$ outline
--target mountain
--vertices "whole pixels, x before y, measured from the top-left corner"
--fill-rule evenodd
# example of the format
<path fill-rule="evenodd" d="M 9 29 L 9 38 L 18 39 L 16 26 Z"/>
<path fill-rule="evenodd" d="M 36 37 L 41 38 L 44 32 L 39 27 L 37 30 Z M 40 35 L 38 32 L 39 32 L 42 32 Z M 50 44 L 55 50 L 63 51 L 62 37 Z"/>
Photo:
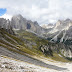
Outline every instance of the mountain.
<path fill-rule="evenodd" d="M 52 24 L 44 24 L 40 26 L 46 29 L 49 29 L 50 27 L 50 29 L 54 27 L 54 25 Z"/>
<path fill-rule="evenodd" d="M 11 24 L 8 18 L 8 20 L 7 20 L 3 18 L 0 18 L 0 29 L 5 29 L 8 33 L 13 34 L 14 34 L 14 31 L 12 29 Z"/>
<path fill-rule="evenodd" d="M 47 31 L 47 29 L 45 29 L 40 26 L 39 25 L 37 22 L 37 21 L 32 22 L 31 20 L 28 20 L 24 18 L 23 17 L 23 16 L 19 14 L 14 16 L 13 16 L 11 20 L 11 25 L 13 29 L 18 30 L 27 30 L 31 32 L 36 33 L 39 35 L 41 35 Z"/>
<path fill-rule="evenodd" d="M 72 20 L 68 19 L 64 20 L 58 20 L 56 24 L 55 24 L 53 28 L 51 28 L 51 30 L 47 33 L 44 35 L 49 38 L 46 39 L 50 40 L 50 42 L 55 43 L 59 44 L 57 43 L 61 43 L 65 45 L 66 45 L 65 48 L 65 50 L 63 50 L 65 56 L 65 54 L 68 54 L 69 56 L 69 53 L 71 58 L 72 56 Z M 64 47 L 63 46 L 63 48 L 64 48 Z M 62 52 L 62 51 L 61 50 L 61 52 Z M 67 52 L 66 53 L 66 51 L 67 51 Z"/>
<path fill-rule="evenodd" d="M 35 22 L 30 21 L 32 20 L 28 20 L 24 18 L 20 15 L 16 15 L 12 17 L 11 21 L 1 18 L 0 21 L 0 46 L 1 46 L 8 49 L 8 50 L 19 53 L 19 54 L 23 54 L 26 53 L 32 55 L 43 55 L 43 54 L 47 56 L 51 56 L 54 60 L 56 56 L 56 61 L 59 57 L 61 61 L 62 58 L 62 62 L 64 60 L 63 57 L 69 59 L 71 59 L 72 57 L 72 46 L 70 45 L 71 46 L 67 46 L 63 43 L 58 42 L 60 43 L 57 44 L 54 40 L 56 40 L 57 37 L 56 38 L 57 34 L 61 34 L 59 35 L 58 36 L 61 37 L 62 35 L 62 33 L 66 32 L 70 34 L 67 35 L 72 34 L 70 33 L 72 28 L 71 27 L 71 22 L 68 18 L 66 21 L 68 22 L 66 22 L 68 24 L 66 24 L 67 26 L 70 21 L 69 29 L 64 25 L 63 25 L 61 24 L 65 24 L 65 21 L 58 21 L 54 27 L 50 29 L 49 27 L 49 29 L 45 29 L 38 25 L 38 24 L 35 20 Z M 51 38 L 50 41 L 50 42 L 45 38 L 47 37 L 48 39 Z M 62 55 L 62 56 L 61 58 L 58 54 Z M 63 30 L 63 26 L 64 26 L 64 28 Z M 55 31 L 52 30 L 57 30 Z M 42 37 L 43 36 L 45 37 Z"/>
<path fill-rule="evenodd" d="M 72 21 L 69 19 L 65 19 L 67 20 L 58 20 L 58 21 L 52 29 L 47 33 L 49 39 L 50 37 L 51 41 L 58 42 L 66 42 L 68 40 L 72 40 Z"/>

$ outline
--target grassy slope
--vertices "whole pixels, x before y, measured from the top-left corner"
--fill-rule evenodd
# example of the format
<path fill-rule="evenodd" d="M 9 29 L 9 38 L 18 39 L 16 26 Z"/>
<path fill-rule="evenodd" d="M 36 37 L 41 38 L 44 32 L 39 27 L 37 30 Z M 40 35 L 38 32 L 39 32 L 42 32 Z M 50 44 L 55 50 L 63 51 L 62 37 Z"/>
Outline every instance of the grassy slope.
<path fill-rule="evenodd" d="M 42 44 L 43 45 L 43 44 L 47 44 L 48 42 L 47 40 L 41 38 L 36 36 L 35 34 L 26 31 L 19 31 L 17 32 L 18 35 L 16 36 L 9 34 L 4 29 L 0 29 L 0 33 L 2 35 L 2 38 L 4 38 L 6 41 L 10 42 L 11 44 L 10 44 L 2 40 L 2 39 L 0 39 L 0 46 L 2 46 L 14 52 L 20 53 L 18 53 L 23 55 L 24 53 L 26 53 L 34 56 L 44 56 L 43 53 L 41 51 L 40 52 L 38 48 L 39 48 L 39 46 Z M 67 62 L 67 60 L 59 56 L 58 56 L 58 54 L 54 53 L 54 57 L 47 57 L 47 58 L 51 58 L 57 61 Z M 25 45 L 27 44 L 26 41 L 28 42 L 36 43 L 36 45 L 32 45 L 32 47 L 30 49 L 29 46 Z M 18 38 L 17 36 L 19 36 Z M 10 36 L 8 37 L 8 36 Z M 7 36 L 6 36 L 7 35 Z M 13 45 L 12 45 L 13 44 Z"/>

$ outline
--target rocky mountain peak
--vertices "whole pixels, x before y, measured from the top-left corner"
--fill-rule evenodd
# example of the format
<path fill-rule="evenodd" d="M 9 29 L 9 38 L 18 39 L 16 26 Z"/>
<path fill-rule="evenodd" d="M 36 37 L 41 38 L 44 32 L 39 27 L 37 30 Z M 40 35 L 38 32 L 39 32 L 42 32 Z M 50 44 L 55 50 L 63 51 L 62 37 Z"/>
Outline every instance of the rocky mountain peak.
<path fill-rule="evenodd" d="M 8 33 L 13 34 L 14 34 L 14 31 L 12 29 L 11 23 L 9 19 L 7 20 L 3 18 L 0 18 L 0 30 L 3 29 L 7 31 Z"/>
<path fill-rule="evenodd" d="M 48 36 L 50 36 L 47 38 L 51 38 L 51 41 L 58 42 L 56 43 L 61 42 L 62 42 L 66 44 L 66 45 L 70 45 L 68 44 L 72 45 L 72 20 L 68 19 L 64 20 L 58 20 L 54 27 L 48 32 Z"/>
<path fill-rule="evenodd" d="M 35 23 L 33 24 L 38 25 L 38 22 L 36 21 L 33 22 Z"/>
<path fill-rule="evenodd" d="M 7 20 L 3 18 L 0 18 L 0 27 L 5 29 L 9 29 L 10 27 L 10 23 L 9 19 Z"/>
<path fill-rule="evenodd" d="M 46 28 L 44 29 L 49 29 L 54 27 L 54 25 L 50 23 L 51 24 L 44 24 L 40 27 Z"/>
<path fill-rule="evenodd" d="M 71 21 L 68 17 L 65 21 Z"/>
<path fill-rule="evenodd" d="M 55 29 L 56 28 L 62 24 L 62 21 L 60 20 L 59 19 L 55 25 Z"/>
<path fill-rule="evenodd" d="M 12 18 L 22 19 L 24 17 L 22 15 L 18 14 L 16 16 L 15 14 Z"/>
<path fill-rule="evenodd" d="M 16 15 L 12 17 L 11 22 L 12 28 L 16 30 L 27 30 L 32 32 L 39 33 L 39 34 L 43 32 L 44 30 L 45 29 L 41 29 L 43 28 L 37 24 L 39 23 L 36 21 L 33 22 L 33 21 L 25 19 L 24 17 L 23 19 L 23 15 L 22 17 L 19 13 L 19 15 Z"/>

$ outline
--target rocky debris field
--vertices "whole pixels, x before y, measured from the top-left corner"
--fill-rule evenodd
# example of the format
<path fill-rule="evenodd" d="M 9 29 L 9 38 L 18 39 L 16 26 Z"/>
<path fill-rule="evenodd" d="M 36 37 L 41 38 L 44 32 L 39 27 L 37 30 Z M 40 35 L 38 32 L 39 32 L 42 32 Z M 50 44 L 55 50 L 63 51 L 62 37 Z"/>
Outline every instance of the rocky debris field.
<path fill-rule="evenodd" d="M 1 55 L 0 56 L 0 72 L 49 72 L 47 71 L 52 72 L 50 71 L 55 72 L 57 71 L 54 70 L 45 68 L 38 66 L 28 63 L 17 60 L 11 58 Z"/>
<path fill-rule="evenodd" d="M 0 55 L 0 72 L 72 72 L 71 70 L 72 66 L 71 68 L 71 63 L 69 64 L 70 63 L 63 65 L 65 64 L 61 65 L 64 66 L 68 68 L 67 70 L 62 71 L 58 71 L 56 70 L 43 67 L 32 64 L 18 60 L 11 58 L 6 56 Z M 54 62 L 54 64 L 55 64 L 55 63 Z M 56 62 L 56 64 L 57 64 L 57 63 Z"/>

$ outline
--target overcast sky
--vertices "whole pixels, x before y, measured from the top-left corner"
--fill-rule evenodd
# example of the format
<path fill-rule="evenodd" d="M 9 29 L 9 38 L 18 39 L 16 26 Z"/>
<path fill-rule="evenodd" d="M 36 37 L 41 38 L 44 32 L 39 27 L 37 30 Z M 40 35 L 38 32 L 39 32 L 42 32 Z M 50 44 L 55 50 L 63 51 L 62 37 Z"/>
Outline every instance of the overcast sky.
<path fill-rule="evenodd" d="M 0 17 L 9 18 L 10 19 L 13 15 L 18 14 L 20 14 L 24 17 L 28 19 L 31 19 L 33 21 L 38 21 L 39 24 L 43 24 L 54 23 L 59 19 L 64 19 L 68 18 L 72 19 L 72 0 L 0 0 L 0 8 L 5 8 L 6 10 L 6 11 L 3 15 L 2 13 L 2 17 L 1 15 Z"/>

